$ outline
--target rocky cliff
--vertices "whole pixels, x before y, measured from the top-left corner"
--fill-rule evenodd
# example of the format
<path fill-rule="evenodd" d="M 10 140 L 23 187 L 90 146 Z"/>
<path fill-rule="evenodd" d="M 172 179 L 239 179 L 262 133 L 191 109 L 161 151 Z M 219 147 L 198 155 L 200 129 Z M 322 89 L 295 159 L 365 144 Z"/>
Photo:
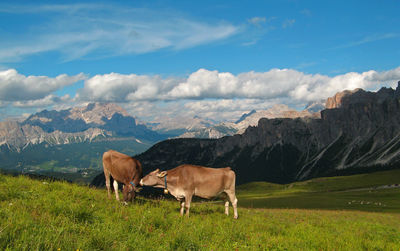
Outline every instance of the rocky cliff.
<path fill-rule="evenodd" d="M 266 181 L 283 183 L 323 176 L 368 172 L 368 171 L 400 167 L 400 86 L 396 90 L 383 88 L 377 92 L 367 92 L 360 89 L 350 92 L 346 92 L 336 95 L 328 106 L 330 109 L 322 110 L 320 118 L 307 117 L 291 119 L 287 118 L 281 118 L 271 119 L 263 118 L 258 121 L 258 126 L 249 126 L 243 134 L 225 137 L 216 140 L 196 139 L 176 139 L 164 141 L 157 144 L 144 153 L 136 156 L 142 163 L 146 172 L 159 168 L 164 170 L 172 168 L 183 163 L 189 163 L 217 167 L 231 166 L 237 174 L 237 180 L 239 184 L 251 181 Z"/>

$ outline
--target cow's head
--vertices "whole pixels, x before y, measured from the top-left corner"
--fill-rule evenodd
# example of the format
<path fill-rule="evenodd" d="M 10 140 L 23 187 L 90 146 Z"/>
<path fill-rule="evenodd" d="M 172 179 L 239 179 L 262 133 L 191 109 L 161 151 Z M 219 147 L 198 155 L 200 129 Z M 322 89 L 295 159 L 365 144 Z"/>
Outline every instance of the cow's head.
<path fill-rule="evenodd" d="M 137 186 L 133 186 L 130 182 L 129 184 L 124 186 L 122 191 L 124 200 L 125 202 L 132 201 L 136 196 L 136 192 L 138 192 L 142 189 L 141 188 Z"/>
<path fill-rule="evenodd" d="M 150 173 L 144 177 L 140 180 L 140 185 L 143 186 L 153 186 L 160 185 L 164 184 L 162 179 L 163 179 L 164 176 L 167 175 L 167 171 L 162 171 L 161 173 L 159 169 L 156 169 L 156 170 Z"/>

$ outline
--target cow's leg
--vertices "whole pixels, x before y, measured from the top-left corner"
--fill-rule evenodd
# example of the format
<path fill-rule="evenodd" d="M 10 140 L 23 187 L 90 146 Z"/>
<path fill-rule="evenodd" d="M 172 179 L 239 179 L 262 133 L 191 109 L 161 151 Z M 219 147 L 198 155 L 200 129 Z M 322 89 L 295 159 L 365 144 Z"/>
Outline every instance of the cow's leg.
<path fill-rule="evenodd" d="M 185 201 L 186 215 L 188 218 L 189 214 L 190 206 L 192 198 L 193 195 L 187 195 L 186 197 L 185 195 Z"/>
<path fill-rule="evenodd" d="M 119 198 L 118 183 L 116 180 L 114 180 L 113 185 L 116 198 L 117 201 L 121 200 Z"/>
<path fill-rule="evenodd" d="M 237 207 L 237 203 L 238 201 L 235 195 L 235 192 L 233 191 L 226 191 L 227 195 L 228 195 L 229 199 L 232 204 L 234 211 L 234 218 L 236 219 L 238 218 Z"/>
<path fill-rule="evenodd" d="M 104 171 L 106 186 L 109 200 L 110 198 L 111 200 L 111 194 L 110 179 L 110 174 L 104 167 Z"/>
<path fill-rule="evenodd" d="M 185 201 L 181 201 L 181 205 L 180 214 L 182 217 L 184 213 Z"/>
<path fill-rule="evenodd" d="M 227 201 L 229 200 L 225 201 L 225 214 L 228 215 L 229 215 L 229 201 Z"/>

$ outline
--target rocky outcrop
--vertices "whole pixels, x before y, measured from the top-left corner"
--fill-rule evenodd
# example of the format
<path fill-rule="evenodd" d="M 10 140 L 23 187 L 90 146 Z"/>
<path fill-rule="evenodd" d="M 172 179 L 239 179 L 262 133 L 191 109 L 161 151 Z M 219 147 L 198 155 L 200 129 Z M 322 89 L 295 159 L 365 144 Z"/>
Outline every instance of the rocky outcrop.
<path fill-rule="evenodd" d="M 136 157 L 142 162 L 145 172 L 159 168 L 165 170 L 183 163 L 187 163 L 218 167 L 231 166 L 237 174 L 238 184 L 253 181 L 266 181 L 284 183 L 316 177 L 365 172 L 400 167 L 400 87 L 395 90 L 384 88 L 375 93 L 358 90 L 337 95 L 334 99 L 336 103 L 329 109 L 323 110 L 320 118 L 307 117 L 291 119 L 287 118 L 277 118 L 273 119 L 263 118 L 259 120 L 257 126 L 249 126 L 242 135 L 235 135 L 215 140 L 195 139 L 177 139 L 164 141 L 157 144 L 144 153 Z"/>
<path fill-rule="evenodd" d="M 353 94 L 355 92 L 360 91 L 364 91 L 361 89 L 356 89 L 352 91 L 348 90 L 343 91 L 336 94 L 332 97 L 329 97 L 326 102 L 325 107 L 326 109 L 330 109 L 339 108 L 342 106 L 342 99 L 348 96 Z"/>

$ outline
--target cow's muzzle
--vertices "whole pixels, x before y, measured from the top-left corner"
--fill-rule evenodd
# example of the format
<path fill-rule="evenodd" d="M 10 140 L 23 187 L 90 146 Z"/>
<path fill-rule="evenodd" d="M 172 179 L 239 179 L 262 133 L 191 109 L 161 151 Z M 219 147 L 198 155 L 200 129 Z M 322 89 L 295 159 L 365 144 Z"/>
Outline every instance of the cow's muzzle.
<path fill-rule="evenodd" d="M 143 179 L 141 179 L 139 183 L 142 187 L 143 185 Z"/>

